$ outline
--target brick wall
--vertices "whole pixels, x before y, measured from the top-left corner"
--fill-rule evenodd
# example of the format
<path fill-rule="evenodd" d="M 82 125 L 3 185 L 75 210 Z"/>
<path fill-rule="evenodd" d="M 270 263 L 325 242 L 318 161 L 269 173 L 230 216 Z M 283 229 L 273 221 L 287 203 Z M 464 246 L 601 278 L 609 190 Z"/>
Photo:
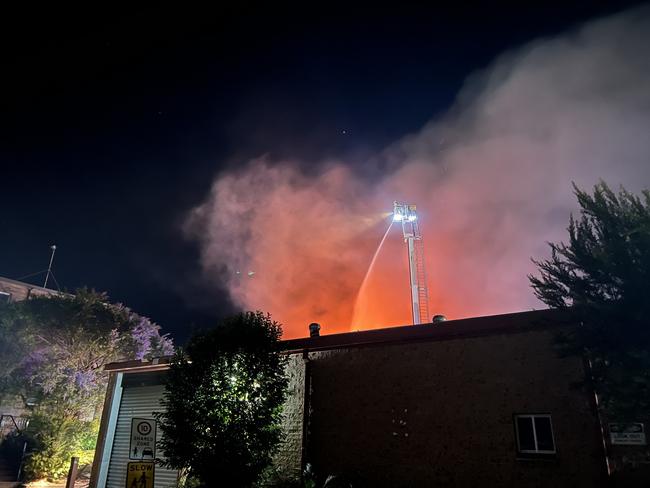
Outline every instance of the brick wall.
<path fill-rule="evenodd" d="M 0 277 L 0 292 L 11 294 L 11 301 L 21 301 L 34 296 L 45 296 L 55 294 L 58 292 L 37 286 L 12 280 Z"/>
<path fill-rule="evenodd" d="M 298 354 L 294 354 L 289 357 L 289 362 L 287 366 L 287 373 L 289 378 L 288 393 L 288 399 L 284 406 L 283 411 L 282 429 L 284 434 L 284 439 L 274 458 L 274 464 L 277 468 L 280 479 L 295 480 L 301 477 L 301 471 L 303 432 L 303 419 L 304 411 L 303 407 L 305 378 L 305 370 L 303 357 Z"/>
<path fill-rule="evenodd" d="M 345 473 L 356 480 L 355 486 L 477 486 L 594 487 L 601 481 L 604 467 L 597 420 L 588 393 L 574 386 L 585 378 L 580 358 L 559 358 L 553 347 L 553 332 L 548 329 L 483 337 L 394 345 L 382 345 L 309 353 L 311 388 L 306 459 L 319 474 Z M 558 453 L 553 460 L 517 460 L 513 413 L 551 413 Z M 293 354 L 289 368 L 292 384 L 285 419 L 288 438 L 277 459 L 280 470 L 298 473 L 301 459 L 304 366 L 301 354 Z"/>
<path fill-rule="evenodd" d="M 607 445 L 608 443 L 610 465 L 613 473 L 612 480 L 612 486 L 621 487 L 646 486 L 650 486 L 650 448 L 648 445 L 636 446 L 612 445 L 609 436 L 609 432 L 606 426 Z M 635 422 L 640 422 L 644 424 L 647 439 L 650 439 L 650 432 L 648 432 L 650 424 L 650 415 L 646 414 L 630 419 Z M 620 419 L 608 419 L 606 415 L 603 415 L 603 422 L 607 426 L 610 421 L 615 422 Z"/>

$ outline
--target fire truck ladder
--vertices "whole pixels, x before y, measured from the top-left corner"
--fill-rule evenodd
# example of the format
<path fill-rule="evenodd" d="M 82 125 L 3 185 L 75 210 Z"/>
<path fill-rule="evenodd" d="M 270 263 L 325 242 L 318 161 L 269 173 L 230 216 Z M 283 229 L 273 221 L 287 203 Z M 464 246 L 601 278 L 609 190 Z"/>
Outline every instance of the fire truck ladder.
<path fill-rule="evenodd" d="M 429 307 L 428 300 L 429 302 L 426 274 L 424 260 L 424 248 L 421 236 L 419 239 L 414 240 L 415 256 L 415 269 L 417 285 L 418 301 L 418 305 L 419 323 L 426 323 L 430 322 Z"/>
<path fill-rule="evenodd" d="M 424 259 L 424 249 L 416 211 L 417 206 L 395 201 L 394 208 L 393 220 L 402 223 L 403 236 L 407 245 L 408 253 L 412 308 L 413 323 L 416 324 L 428 323 L 430 320 L 428 302 L 429 301 L 426 275 Z"/>

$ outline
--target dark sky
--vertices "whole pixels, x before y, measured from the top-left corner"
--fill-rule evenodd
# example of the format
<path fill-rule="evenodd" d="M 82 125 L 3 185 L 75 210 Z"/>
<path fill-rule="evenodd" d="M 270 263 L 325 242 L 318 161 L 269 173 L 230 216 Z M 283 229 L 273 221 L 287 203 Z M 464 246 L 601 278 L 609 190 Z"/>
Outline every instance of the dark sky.
<path fill-rule="evenodd" d="M 181 342 L 192 325 L 208 325 L 217 316 L 234 311 L 225 293 L 216 294 L 202 284 L 196 245 L 184 239 L 180 228 L 187 211 L 203 200 L 215 175 L 230 165 L 261 154 L 315 160 L 331 157 L 358 159 L 415 130 L 450 106 L 464 79 L 504 51 L 537 37 L 556 34 L 579 22 L 626 8 L 630 2 L 586 2 L 492 7 L 409 7 L 400 1 L 391 8 L 344 6 L 225 7 L 215 10 L 177 10 L 172 8 L 89 11 L 59 7 L 21 9 L 2 12 L 0 30 L 2 56 L 0 120 L 0 276 L 18 278 L 47 268 L 50 243 L 58 246 L 54 271 L 60 286 L 69 289 L 85 286 L 108 292 L 111 297 L 154 319 Z M 40 275 L 31 281 L 43 284 Z"/>

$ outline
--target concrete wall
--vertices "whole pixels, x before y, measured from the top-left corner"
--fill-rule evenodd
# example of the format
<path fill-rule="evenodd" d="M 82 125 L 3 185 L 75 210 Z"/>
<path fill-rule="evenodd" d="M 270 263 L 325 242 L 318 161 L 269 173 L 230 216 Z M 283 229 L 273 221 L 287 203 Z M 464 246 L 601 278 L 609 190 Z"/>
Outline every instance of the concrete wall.
<path fill-rule="evenodd" d="M 383 345 L 309 353 L 311 386 L 307 443 L 304 461 L 311 462 L 318 474 L 346 473 L 356 480 L 355 486 L 480 486 L 593 487 L 601 482 L 604 470 L 598 422 L 588 393 L 574 386 L 585 378 L 580 358 L 559 358 L 552 346 L 553 331 L 540 330 L 483 337 L 396 345 Z M 514 413 L 551 413 L 558 453 L 554 459 L 519 460 L 517 456 L 513 420 Z M 304 396 L 304 365 L 300 354 L 291 356 L 292 389 L 286 416 L 288 439 L 277 459 L 280 469 L 295 473 L 301 459 L 302 407 Z"/>

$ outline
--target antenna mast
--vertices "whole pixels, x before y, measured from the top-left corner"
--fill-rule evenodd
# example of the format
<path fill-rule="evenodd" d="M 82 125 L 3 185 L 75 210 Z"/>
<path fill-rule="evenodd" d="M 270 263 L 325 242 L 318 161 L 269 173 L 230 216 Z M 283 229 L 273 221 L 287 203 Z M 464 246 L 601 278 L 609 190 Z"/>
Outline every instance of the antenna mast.
<path fill-rule="evenodd" d="M 393 221 L 397 222 L 401 222 L 402 226 L 404 241 L 407 243 L 411 292 L 413 324 L 429 323 L 428 293 L 424 259 L 424 252 L 421 232 L 420 232 L 416 210 L 416 206 L 411 204 L 395 201 L 394 206 Z"/>
<path fill-rule="evenodd" d="M 56 249 L 56 245 L 51 245 L 50 248 L 52 252 L 45 279 L 44 283 L 43 288 L 47 288 L 47 284 L 50 274 L 52 274 L 52 267 L 55 253 Z"/>

